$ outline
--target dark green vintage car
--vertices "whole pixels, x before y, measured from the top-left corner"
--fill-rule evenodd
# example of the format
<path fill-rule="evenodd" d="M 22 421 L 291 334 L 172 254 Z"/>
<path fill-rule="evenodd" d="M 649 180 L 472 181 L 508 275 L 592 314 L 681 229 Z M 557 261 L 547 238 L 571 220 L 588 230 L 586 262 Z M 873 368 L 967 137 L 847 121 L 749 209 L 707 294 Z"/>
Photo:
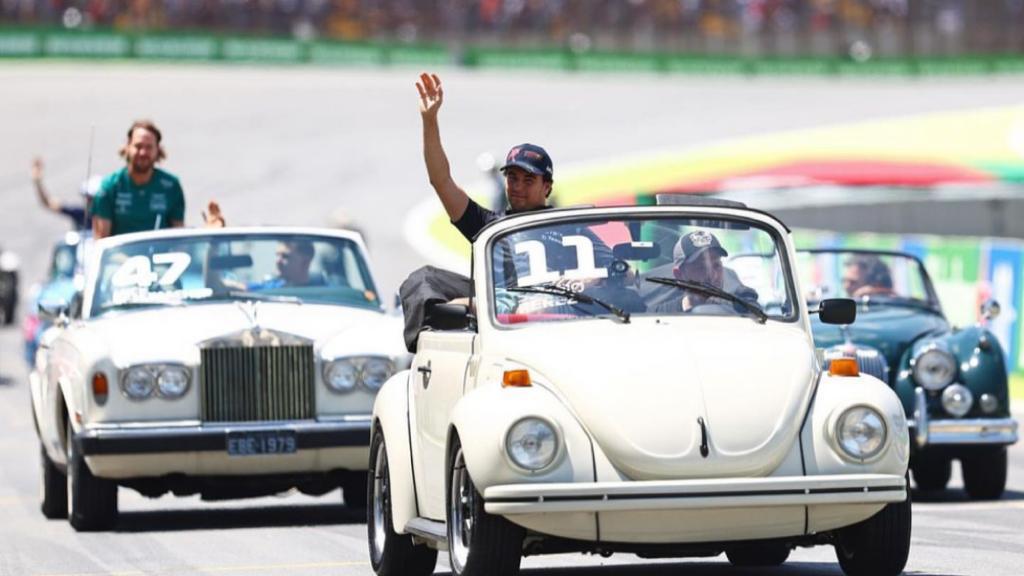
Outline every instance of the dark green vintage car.
<path fill-rule="evenodd" d="M 960 328 L 949 325 L 923 263 L 913 255 L 900 252 L 837 249 L 800 251 L 798 266 L 810 306 L 825 298 L 849 297 L 858 302 L 857 322 L 849 326 L 828 325 L 811 320 L 816 347 L 823 349 L 825 363 L 836 357 L 856 357 L 861 371 L 877 376 L 895 389 L 903 404 L 914 440 L 911 464 L 914 480 L 919 490 L 944 490 L 950 478 L 953 458 L 961 462 L 966 493 L 973 499 L 997 499 L 1005 489 L 1007 469 L 1007 447 L 1017 441 L 1017 423 L 1010 414 L 1007 368 L 1001 343 L 983 325 L 998 314 L 998 304 L 990 301 L 982 307 L 982 323 Z"/>

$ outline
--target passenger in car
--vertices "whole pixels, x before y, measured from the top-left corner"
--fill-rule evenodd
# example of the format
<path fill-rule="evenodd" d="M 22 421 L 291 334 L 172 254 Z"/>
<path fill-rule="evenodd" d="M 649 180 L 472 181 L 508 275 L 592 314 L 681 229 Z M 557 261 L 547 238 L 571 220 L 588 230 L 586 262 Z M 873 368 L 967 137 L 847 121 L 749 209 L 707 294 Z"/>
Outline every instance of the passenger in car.
<path fill-rule="evenodd" d="M 894 294 L 892 277 L 890 269 L 878 256 L 870 254 L 859 254 L 845 260 L 842 279 L 843 288 L 851 298 L 861 298 L 874 295 L 890 296 Z"/>
<path fill-rule="evenodd" d="M 755 303 L 758 298 L 757 292 L 751 288 L 743 285 L 734 271 L 724 266 L 722 258 L 728 256 L 728 252 L 722 247 L 716 236 L 704 230 L 698 230 L 683 235 L 675 245 L 673 252 L 674 265 L 673 270 L 674 277 L 679 280 L 705 285 L 725 291 Z M 682 295 L 657 303 L 650 311 L 660 313 L 689 312 L 696 306 L 719 303 L 726 304 L 723 300 L 694 291 L 685 290 L 678 292 Z"/>

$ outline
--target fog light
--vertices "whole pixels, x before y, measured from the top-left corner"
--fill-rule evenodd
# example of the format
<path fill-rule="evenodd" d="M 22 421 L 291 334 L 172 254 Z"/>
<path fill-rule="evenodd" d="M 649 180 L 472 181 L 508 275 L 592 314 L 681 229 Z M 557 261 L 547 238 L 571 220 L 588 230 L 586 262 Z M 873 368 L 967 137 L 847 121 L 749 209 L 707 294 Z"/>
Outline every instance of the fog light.
<path fill-rule="evenodd" d="M 535 471 L 543 469 L 552 463 L 557 453 L 558 443 L 557 434 L 552 426 L 543 420 L 536 418 L 524 418 L 512 426 L 506 437 L 506 450 L 509 457 L 514 464 L 526 470 Z"/>
<path fill-rule="evenodd" d="M 980 397 L 979 403 L 981 410 L 987 414 L 991 414 L 997 411 L 999 407 L 999 401 L 994 395 L 986 393 Z"/>
<path fill-rule="evenodd" d="M 950 414 L 956 417 L 962 417 L 969 412 L 973 404 L 973 395 L 967 387 L 959 384 L 952 384 L 942 391 L 941 401 L 944 409 Z"/>

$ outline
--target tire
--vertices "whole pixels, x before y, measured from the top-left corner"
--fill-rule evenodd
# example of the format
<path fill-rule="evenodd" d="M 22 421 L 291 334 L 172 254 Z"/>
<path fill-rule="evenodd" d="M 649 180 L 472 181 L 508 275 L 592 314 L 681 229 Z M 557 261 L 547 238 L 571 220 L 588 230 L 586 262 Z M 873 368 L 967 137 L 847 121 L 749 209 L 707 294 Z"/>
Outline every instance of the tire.
<path fill-rule="evenodd" d="M 68 515 L 67 481 L 66 476 L 51 460 L 47 454 L 45 449 L 40 443 L 41 470 L 40 481 L 40 506 L 42 514 L 48 519 L 66 519 Z"/>
<path fill-rule="evenodd" d="M 353 473 L 342 481 L 341 485 L 343 502 L 349 508 L 355 510 L 366 510 L 368 501 L 368 482 L 369 474 Z"/>
<path fill-rule="evenodd" d="M 911 468 L 915 484 L 918 489 L 924 491 L 940 491 L 945 489 L 951 477 L 951 459 L 939 456 L 930 456 L 922 454 L 918 454 L 912 457 Z"/>
<path fill-rule="evenodd" d="M 995 500 L 1001 497 L 1005 489 L 1007 476 L 1007 451 L 1004 447 L 994 451 L 983 451 L 961 460 L 965 490 L 970 498 L 976 500 Z"/>
<path fill-rule="evenodd" d="M 728 549 L 726 555 L 731 564 L 738 567 L 768 567 L 782 565 L 788 558 L 792 548 L 784 543 L 767 541 L 769 542 L 754 542 Z"/>
<path fill-rule="evenodd" d="M 907 499 L 903 502 L 889 504 L 874 516 L 857 524 L 839 530 L 835 546 L 837 558 L 844 573 L 848 576 L 896 576 L 902 573 L 909 555 L 911 535 L 911 501 L 908 493 Z"/>
<path fill-rule="evenodd" d="M 447 478 L 446 518 L 449 548 L 449 560 L 452 576 L 518 576 L 522 555 L 522 546 L 525 530 L 502 517 L 488 514 L 484 511 L 483 499 L 473 483 L 466 468 L 462 449 L 457 437 L 450 451 Z"/>
<path fill-rule="evenodd" d="M 425 576 L 433 573 L 437 557 L 437 551 L 424 545 L 416 545 L 409 534 L 397 534 L 394 529 L 390 501 L 390 479 L 385 441 L 382 433 L 379 429 L 374 431 L 371 445 L 367 495 L 368 504 L 367 521 L 369 552 L 372 567 L 377 576 Z"/>
<path fill-rule="evenodd" d="M 111 529 L 117 520 L 118 510 L 117 493 L 118 487 L 115 482 L 93 476 L 83 456 L 77 452 L 70 423 L 68 423 L 66 437 L 68 469 L 67 477 L 68 515 L 71 526 L 77 531 L 99 531 Z"/>

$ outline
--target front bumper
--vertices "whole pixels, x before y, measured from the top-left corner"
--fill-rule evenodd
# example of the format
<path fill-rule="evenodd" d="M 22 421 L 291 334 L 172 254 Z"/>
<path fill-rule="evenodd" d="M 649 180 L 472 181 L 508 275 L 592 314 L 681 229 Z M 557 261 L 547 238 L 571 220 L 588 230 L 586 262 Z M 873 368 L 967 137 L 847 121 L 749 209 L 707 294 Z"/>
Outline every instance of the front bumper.
<path fill-rule="evenodd" d="M 144 425 L 87 428 L 76 434 L 74 440 L 80 453 L 86 456 L 143 455 L 189 452 L 226 452 L 229 434 L 259 433 L 289 431 L 295 434 L 297 451 L 335 448 L 368 447 L 370 437 L 370 419 L 367 417 L 343 421 L 238 423 L 165 425 L 150 426 Z"/>
<path fill-rule="evenodd" d="M 915 390 L 915 410 L 909 425 L 918 448 L 929 446 L 944 446 L 985 445 L 989 446 L 1010 445 L 1018 442 L 1018 422 L 1012 418 L 948 419 L 931 419 L 928 414 L 925 392 L 920 387 Z"/>
<path fill-rule="evenodd" d="M 901 475 L 871 474 L 756 478 L 733 478 L 709 480 L 649 481 L 586 483 L 526 484 L 492 486 L 484 490 L 485 509 L 488 513 L 506 515 L 546 513 L 634 511 L 652 511 L 727 508 L 863 504 L 882 504 L 904 501 L 907 496 L 906 479 Z"/>

